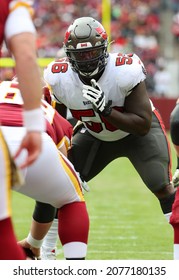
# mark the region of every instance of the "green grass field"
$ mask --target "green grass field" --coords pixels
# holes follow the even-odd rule
[[[158,201],[148,190],[131,164],[127,159],[121,158],[112,163],[100,174],[95,178],[89,182],[90,192],[85,194],[90,220],[90,229],[87,260],[112,260],[117,259],[128,260],[171,260],[173,256],[173,232],[171,227],[167,222],[161,211]],[[13,192],[13,218],[16,234],[18,239],[25,238],[29,230],[32,212],[34,205],[34,201],[22,195]],[[172,170],[175,171],[176,159],[172,145],[173,165]],[[58,246],[59,251],[58,259],[64,259],[60,244]]]

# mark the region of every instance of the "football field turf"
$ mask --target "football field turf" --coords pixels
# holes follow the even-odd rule
[[[167,222],[161,211],[159,203],[152,193],[148,190],[131,164],[125,157],[114,161],[95,178],[89,182],[90,192],[85,194],[90,220],[90,228],[88,249],[87,260],[115,260],[113,259],[130,260],[171,260],[173,256],[173,232],[171,227]],[[16,234],[18,239],[25,238],[29,230],[32,212],[34,205],[34,201],[22,195],[13,192],[13,218]],[[172,160],[173,164],[172,169],[174,172],[176,165],[176,158],[171,144],[172,154]],[[58,259],[64,259],[60,244],[59,242],[58,247]]]

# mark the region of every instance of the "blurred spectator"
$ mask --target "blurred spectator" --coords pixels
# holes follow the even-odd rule
[[[177,43],[178,41],[179,43],[179,12],[177,12],[177,13],[173,15],[172,22],[172,32]]]
[[[137,29],[136,33],[134,36],[133,42],[134,48],[134,52],[138,54],[143,61],[145,62],[146,59],[156,59],[158,55],[159,47],[157,39],[148,27],[146,28],[142,26],[141,27]]]
[[[169,2],[174,13],[175,13],[179,12],[179,0],[167,0],[165,1]]]
[[[145,67],[147,72],[146,80],[145,80],[147,91],[150,97],[153,96],[155,96],[155,87],[154,76],[157,70],[156,65],[156,64],[151,61],[152,62],[148,62]]]
[[[154,86],[155,96],[158,97],[168,97],[171,89],[171,76],[169,71],[167,70],[166,69],[166,64],[163,58],[160,58],[157,63],[158,65],[158,69],[155,73],[154,76]]]

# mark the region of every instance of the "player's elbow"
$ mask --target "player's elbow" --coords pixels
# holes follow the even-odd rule
[[[142,130],[140,133],[140,136],[144,136],[148,133],[150,129],[144,129],[146,130]]]
[[[139,135],[141,136],[145,136],[149,131],[151,127],[151,122],[149,121],[145,121],[144,125],[142,125],[140,130],[139,131]]]
[[[152,121],[152,113],[150,110],[149,112],[145,114],[142,116],[141,117],[141,124],[140,128],[141,126],[140,132],[140,136],[145,136],[149,131],[151,127]]]

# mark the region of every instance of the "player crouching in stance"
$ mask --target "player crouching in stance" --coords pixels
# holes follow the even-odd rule
[[[113,160],[124,157],[128,158],[148,189],[155,195],[159,202],[163,213],[168,222],[172,211],[172,205],[175,199],[175,190],[171,182],[172,180],[170,151],[170,147],[163,122],[159,113],[149,98],[146,89],[145,80],[147,74],[143,63],[137,55],[133,54],[112,53],[108,52],[108,37],[104,28],[99,22],[90,17],[82,17],[77,19],[70,25],[65,34],[64,43],[64,49],[67,57],[51,62],[44,71],[44,79],[50,89],[50,93],[55,99],[58,104],[58,108],[64,106],[69,109],[73,117],[82,122],[83,127],[80,127],[72,137],[72,146],[68,153],[68,157],[83,179],[88,182],[96,176],[110,164]]]
[[[177,167],[173,177],[173,181],[174,187],[177,187],[177,189],[174,203],[172,209],[172,214],[170,220],[171,225],[173,226],[174,232],[174,260],[179,260],[179,187],[178,189],[179,183],[179,100],[178,98],[176,105],[171,114],[170,123],[170,131],[171,139],[175,149],[177,158]]]
[[[37,161],[30,166],[22,169],[22,173],[25,179],[24,184],[20,187],[17,186],[13,188],[18,192],[43,203],[47,203],[58,209],[58,218],[59,222],[58,227],[58,233],[63,249],[65,259],[82,259],[86,258],[89,227],[89,218],[82,190],[81,180],[70,161],[59,151],[56,144],[58,143],[54,122],[55,111],[48,103],[43,100],[42,103],[42,108],[46,117],[46,131],[42,135],[43,142],[41,155],[39,157]],[[25,133],[25,129],[23,125],[22,117],[23,103],[17,81],[13,81],[11,82],[2,82],[0,85],[0,104],[1,128],[11,153],[13,155],[18,148]],[[34,254],[35,252],[34,248],[40,248],[42,241],[31,234],[28,237],[28,245],[24,247],[31,249]],[[26,157],[26,151],[15,161],[19,167]]]

